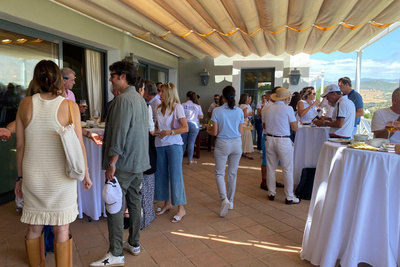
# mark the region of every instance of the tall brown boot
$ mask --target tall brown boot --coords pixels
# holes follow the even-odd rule
[[[72,239],[72,235],[69,235],[70,239],[66,241],[61,243],[56,243],[54,240],[54,252],[56,267],[71,267],[73,266],[72,245],[73,241]]]
[[[266,167],[265,165],[261,165],[261,173],[262,181],[260,185],[260,188],[268,191],[268,189],[266,179]]]
[[[25,237],[25,245],[28,258],[28,263],[29,267],[38,267],[36,266],[44,267],[46,266],[45,255],[44,238],[44,234],[42,233],[43,234],[39,237],[34,239],[27,240]]]

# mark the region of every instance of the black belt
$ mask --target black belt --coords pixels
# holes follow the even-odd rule
[[[280,136],[272,135],[267,133],[267,136],[275,137],[280,138],[290,138],[290,136]]]

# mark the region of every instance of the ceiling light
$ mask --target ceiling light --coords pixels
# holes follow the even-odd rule
[[[43,41],[44,40],[39,39],[35,39],[37,40],[33,40],[32,42],[37,43],[39,43]]]
[[[4,39],[3,38],[2,43],[7,44],[9,44],[13,41],[9,39]]]
[[[22,44],[28,41],[26,40],[28,39],[22,38],[18,39],[15,41],[20,44]]]

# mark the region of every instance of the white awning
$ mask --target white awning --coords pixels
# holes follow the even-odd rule
[[[355,51],[386,28],[400,19],[400,0],[241,0],[51,0],[87,16],[119,29],[127,33],[160,47],[186,59],[193,57],[202,58],[209,56],[214,58],[223,55],[230,57],[236,54],[246,56],[253,54],[263,56],[267,54],[278,55],[285,53],[292,55],[303,52],[310,54],[318,52],[331,53],[336,51],[345,52]]]

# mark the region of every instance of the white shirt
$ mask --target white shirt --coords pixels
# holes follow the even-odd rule
[[[212,103],[211,103],[208,109],[208,112],[211,113],[212,113],[213,109],[219,105],[214,102]]]
[[[340,118],[344,118],[345,119],[344,124],[341,128],[337,128],[333,127],[330,128],[330,134],[335,134],[341,136],[348,137],[352,137],[353,129],[354,131],[355,115],[355,108],[354,103],[350,100],[348,99],[347,95],[343,95],[336,103],[335,105],[335,109],[332,116],[332,120],[334,121]]]
[[[327,117],[332,118],[333,110],[334,112],[334,107],[332,107],[329,103],[325,97],[319,106],[321,107],[319,108],[325,108],[325,111],[324,116]]]
[[[156,110],[159,105],[161,104],[161,99],[160,101],[159,95],[156,95],[155,97],[151,99],[148,103],[151,107],[152,108],[152,112],[153,116],[152,119],[155,121]]]
[[[194,103],[190,100],[188,100],[188,101],[182,104],[185,114],[187,121],[188,122],[199,123],[198,115],[203,115],[202,110],[200,105]]]
[[[282,101],[276,101],[275,104],[270,106],[262,111],[262,121],[265,125],[266,133],[277,136],[290,136],[290,123],[296,122],[296,118],[292,107],[287,105]]]
[[[150,133],[152,131],[154,131],[155,127],[155,125],[153,119],[153,114],[152,109],[150,105],[148,105],[148,109],[149,117],[148,115],[149,121],[149,129]]]
[[[391,108],[386,108],[375,111],[372,118],[371,127],[371,131],[383,130],[384,129],[387,122],[391,121],[395,121],[399,118],[400,114],[395,113]],[[390,138],[390,143],[399,144],[400,144],[400,131],[396,131]]]
[[[158,128],[160,131],[165,130],[172,130],[172,126],[173,116],[175,116],[175,119],[178,120],[182,118],[185,118],[185,113],[183,108],[181,104],[176,104],[175,109],[173,113],[170,112],[172,111],[168,108],[165,113],[165,115],[163,115],[161,111],[161,107],[156,109],[156,113],[157,112],[155,117],[158,124]],[[158,147],[166,146],[171,145],[183,145],[183,142],[180,134],[175,134],[177,135],[168,135],[166,136],[162,139],[157,136],[155,139],[155,146]]]
[[[303,122],[310,123],[312,118],[313,120],[317,115],[318,114],[317,111],[316,106],[314,106],[302,117],[299,116],[300,120]],[[307,102],[306,100],[300,100],[303,104],[303,109],[305,109],[309,107],[310,106]]]

